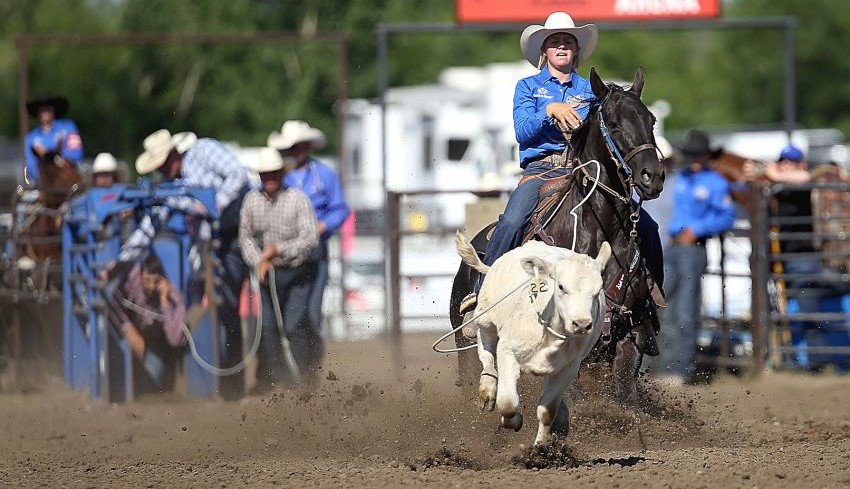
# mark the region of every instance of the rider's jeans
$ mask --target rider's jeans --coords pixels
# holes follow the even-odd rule
[[[483,261],[487,266],[491,265],[503,254],[521,245],[524,234],[532,214],[538,202],[538,192],[547,179],[565,175],[569,170],[562,167],[554,167],[551,163],[543,161],[530,162],[523,172],[523,176],[536,175],[547,172],[546,177],[530,179],[519,185],[511,194],[505,209],[498,222],[488,243]],[[481,288],[479,283],[477,288]]]

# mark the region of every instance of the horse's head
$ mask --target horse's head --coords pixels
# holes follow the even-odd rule
[[[54,207],[63,202],[71,194],[77,191],[83,190],[83,177],[77,168],[73,163],[62,156],[60,146],[55,150],[50,150],[41,155],[37,155],[39,171],[39,187],[43,193],[43,198],[49,207]]]
[[[634,185],[641,198],[648,200],[657,198],[662,191],[664,180],[664,168],[657,154],[653,129],[655,117],[640,98],[644,83],[642,68],[638,68],[632,86],[626,90],[614,84],[606,85],[593,67],[590,73],[590,80],[593,91],[600,102],[600,106],[597,115],[602,133],[608,147],[624,173],[631,176]]]

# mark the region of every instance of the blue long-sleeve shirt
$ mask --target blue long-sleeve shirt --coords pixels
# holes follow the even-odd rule
[[[48,131],[44,131],[42,126],[35,127],[26,135],[25,142],[27,151],[25,156],[27,176],[31,182],[38,182],[39,176],[38,159],[33,150],[35,144],[40,144],[48,151],[55,151],[58,147],[61,140],[61,156],[77,166],[83,157],[83,146],[79,131],[75,123],[69,119],[55,119]]]
[[[674,191],[674,208],[672,217],[667,230],[670,236],[676,236],[686,228],[691,228],[698,238],[708,238],[733,228],[735,213],[734,204],[729,193],[729,184],[720,174],[713,170],[705,168],[695,173],[687,169],[683,170],[676,179]]]
[[[572,103],[579,104],[576,110],[583,119],[587,117],[590,107],[590,103],[595,97],[589,81],[581,76],[575,71],[571,72],[570,80],[562,84],[551,74],[546,66],[537,74],[519,80],[515,89],[513,114],[516,138],[519,145],[520,165],[523,169],[530,162],[550,154],[560,154],[565,150],[566,142],[563,134],[552,119],[546,114],[546,106],[552,102]]]
[[[340,181],[337,174],[333,168],[312,157],[305,165],[289,172],[285,175],[283,183],[288,187],[297,188],[307,195],[313,206],[318,221],[324,223],[326,229],[321,236],[322,243],[328,240],[341,226],[350,213],[350,209],[345,200]]]

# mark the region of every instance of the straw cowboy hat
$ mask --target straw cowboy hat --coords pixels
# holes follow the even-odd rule
[[[115,172],[117,169],[117,160],[109,153],[98,153],[95,158],[92,167],[92,173],[96,174],[99,173],[104,173]]]
[[[291,148],[299,143],[306,142],[310,142],[313,148],[321,148],[325,146],[326,140],[324,133],[320,130],[312,127],[306,122],[299,120],[290,120],[283,123],[280,132],[274,131],[270,133],[267,139],[267,145],[272,148],[279,150],[285,150]]]
[[[178,153],[185,153],[197,140],[197,136],[191,132],[183,132],[172,135],[167,129],[161,129],[146,137],[143,142],[144,152],[137,159],[135,164],[137,172],[143,175],[151,172],[163,165],[172,149],[176,149]]]
[[[283,169],[285,166],[285,161],[278,150],[270,147],[265,147],[260,150],[258,157],[253,166],[253,170],[259,173],[263,173],[274,172]]]
[[[40,94],[40,95],[26,103],[26,107],[29,114],[34,117],[38,117],[38,109],[44,106],[49,106],[53,108],[55,118],[62,118],[67,112],[69,108],[69,104],[66,98],[57,95],[49,94]]]
[[[598,36],[598,30],[595,24],[587,24],[578,28],[569,14],[558,11],[550,14],[543,25],[530,25],[523,31],[520,41],[520,47],[525,58],[536,68],[540,68],[541,48],[546,38],[551,34],[562,32],[571,34],[576,38],[579,48],[576,65],[581,65],[590,57],[597,44]]]

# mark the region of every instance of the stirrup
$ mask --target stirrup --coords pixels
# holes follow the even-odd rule
[[[477,305],[477,295],[475,292],[471,292],[463,298],[459,307],[459,313],[463,316],[467,312],[472,309]]]

